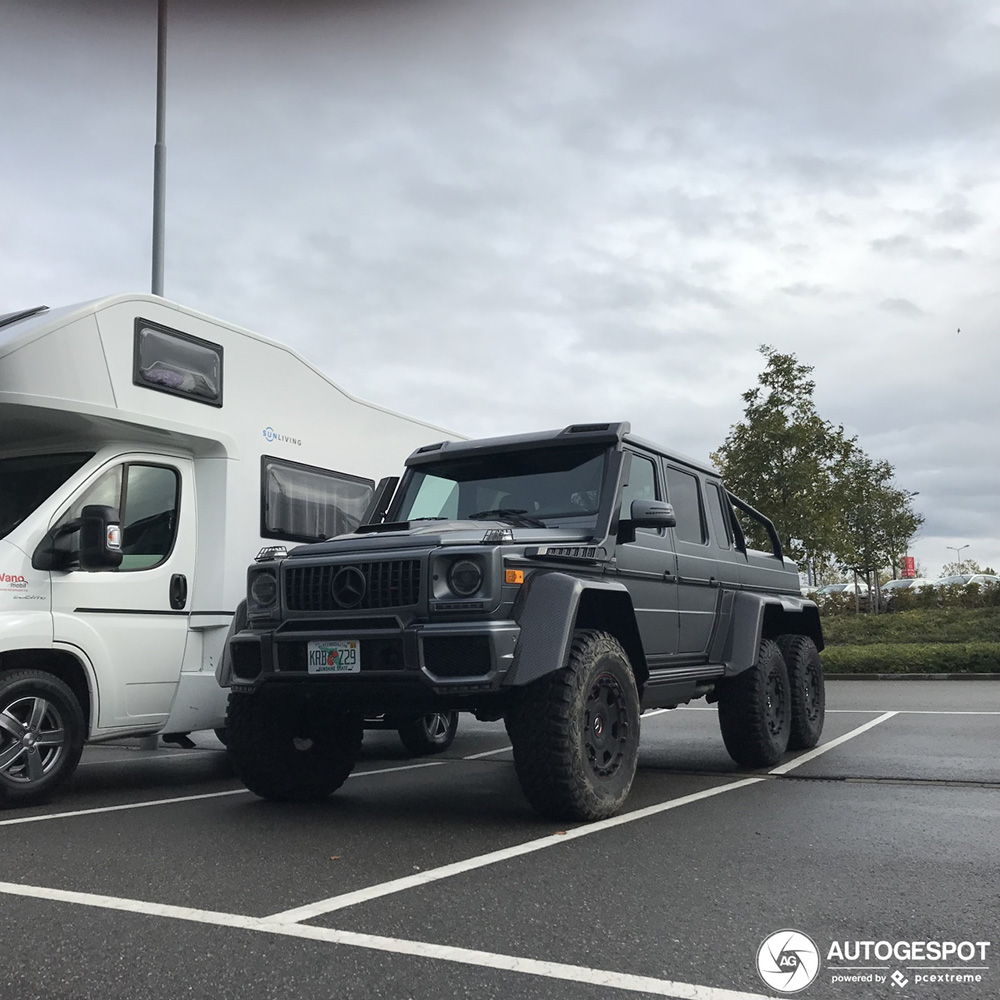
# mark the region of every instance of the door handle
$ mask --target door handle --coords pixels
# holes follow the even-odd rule
[[[171,578],[169,592],[170,605],[173,610],[181,610],[185,607],[187,600],[187,582],[186,577],[182,574],[174,574]]]

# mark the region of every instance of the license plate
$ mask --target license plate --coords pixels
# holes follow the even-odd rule
[[[360,673],[360,643],[357,639],[345,641],[314,641],[308,643],[307,652],[308,673],[312,674],[335,673]]]

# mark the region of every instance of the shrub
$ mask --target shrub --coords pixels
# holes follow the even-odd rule
[[[1000,673],[1000,643],[980,642],[962,643],[873,643],[862,645],[829,646],[821,653],[825,671],[835,673]]]

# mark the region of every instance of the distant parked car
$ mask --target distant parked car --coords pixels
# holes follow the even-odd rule
[[[933,586],[939,587],[948,586],[968,586],[972,584],[976,584],[981,587],[1000,583],[1000,577],[988,574],[964,574],[960,575],[955,575],[939,578],[933,582]]]
[[[880,586],[882,606],[885,609],[891,608],[894,598],[905,591],[919,592],[923,588],[932,586],[931,581],[925,578],[902,578],[888,581]]]
[[[931,581],[925,578],[902,578],[888,581],[880,587],[882,594],[893,594],[906,589],[915,588],[919,589],[922,587],[931,583]]]
[[[816,597],[821,598],[840,595],[854,595],[855,591],[859,597],[868,597],[869,589],[866,583],[859,581],[856,585],[851,583],[841,583],[828,585],[821,588],[816,592]]]

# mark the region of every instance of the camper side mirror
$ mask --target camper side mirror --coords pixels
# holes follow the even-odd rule
[[[120,518],[117,509],[110,505],[86,505],[82,511],[80,519],[80,539],[79,560],[80,568],[84,570],[114,569],[120,566],[123,557]]]
[[[84,507],[80,517],[52,528],[43,538],[32,554],[32,568],[45,571],[68,569],[75,565],[85,570],[116,569],[122,562],[120,518],[116,508],[104,505],[89,505]]]

